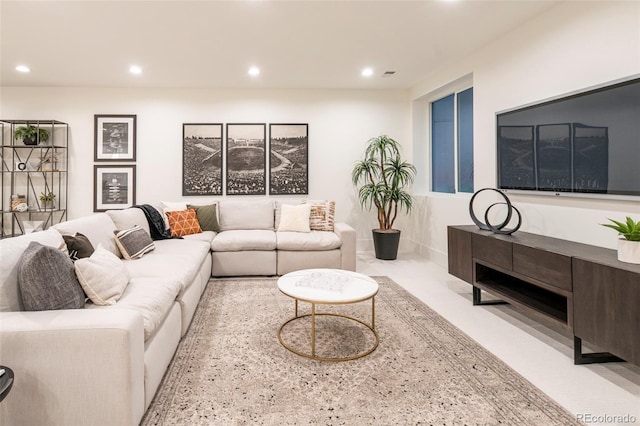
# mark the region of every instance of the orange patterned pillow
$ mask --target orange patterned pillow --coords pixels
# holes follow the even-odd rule
[[[202,233],[195,209],[187,209],[189,210],[172,211],[166,212],[171,232],[171,236],[182,236],[199,233]]]

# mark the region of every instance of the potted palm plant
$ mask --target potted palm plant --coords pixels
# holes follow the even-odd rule
[[[31,125],[21,126],[15,129],[14,136],[15,140],[21,139],[25,145],[37,145],[41,142],[45,142],[49,139],[49,134],[47,130],[36,126]]]
[[[618,240],[617,252],[618,260],[623,262],[640,264],[640,221],[635,221],[630,217],[626,217],[626,221],[622,222],[610,219],[611,224],[601,224],[604,226],[616,230],[620,236]]]
[[[355,164],[352,173],[353,184],[358,188],[359,200],[362,207],[370,209],[375,205],[379,228],[372,230],[376,258],[386,260],[396,260],[400,236],[400,230],[394,229],[393,226],[399,211],[404,209],[407,214],[411,212],[413,198],[406,190],[414,180],[416,171],[415,166],[401,159],[399,143],[387,135],[382,135],[371,139],[367,143],[363,159]]]

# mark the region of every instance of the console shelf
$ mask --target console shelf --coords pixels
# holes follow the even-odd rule
[[[476,263],[476,272],[477,280],[474,286],[490,293],[513,305],[517,305],[543,315],[557,321],[566,327],[568,324],[568,298],[564,296],[552,292],[523,280],[491,268],[480,263]]]
[[[626,360],[640,366],[640,325],[638,309],[640,302],[640,265],[629,264],[618,261],[614,250],[523,232],[510,235],[497,235],[467,224],[467,226],[448,226],[448,252],[449,272],[473,286],[473,305],[495,304],[496,301],[485,302],[481,300],[481,289],[517,307],[540,316],[551,319],[571,330],[574,336],[574,362],[578,364]],[[608,352],[582,354],[582,338]]]

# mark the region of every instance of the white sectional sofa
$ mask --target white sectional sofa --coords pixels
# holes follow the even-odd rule
[[[330,268],[355,270],[355,231],[349,225],[342,223],[335,223],[333,232],[312,230],[308,233],[302,232],[278,231],[280,219],[280,209],[283,203],[267,199],[258,201],[224,200],[219,203],[219,217],[220,231],[212,241],[213,276],[264,275],[282,275],[295,270],[313,268]],[[287,204],[296,205],[299,201],[288,201]]]
[[[114,241],[114,231],[137,225],[149,232],[149,226],[142,210],[136,208],[95,214],[61,223],[46,231],[0,240],[0,364],[11,367],[15,374],[15,382],[10,394],[0,405],[0,425],[134,425],[139,423],[154,396],[181,338],[187,331],[201,296],[211,276],[252,275],[279,275],[293,270],[314,267],[355,269],[355,231],[346,224],[335,223],[335,232],[313,231],[305,233],[281,232],[276,228],[277,203],[267,199],[255,200],[224,200],[219,203],[220,233],[208,231],[176,239],[156,240],[154,250],[135,260],[122,260],[130,277],[129,282],[115,306],[102,306],[86,303],[84,308],[24,312],[19,289],[17,270],[21,256],[31,241],[61,249],[66,248],[63,235],[84,234],[94,247],[100,246],[120,257],[120,252]]]

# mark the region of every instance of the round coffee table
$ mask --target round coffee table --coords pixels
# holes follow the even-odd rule
[[[322,361],[346,361],[361,358],[373,352],[379,344],[379,337],[375,329],[375,296],[378,291],[378,282],[365,275],[350,271],[334,269],[309,269],[288,273],[279,278],[278,287],[281,292],[295,300],[295,316],[286,321],[278,330],[278,339],[285,348],[298,355],[309,358]],[[372,347],[355,355],[346,357],[322,357],[316,355],[316,319],[317,315],[338,317],[353,321],[363,325],[374,334],[375,341]],[[281,336],[283,328],[288,324],[305,317],[311,317],[311,349],[310,353],[297,350],[286,343]],[[316,313],[316,304],[332,305],[351,304],[371,299],[371,323],[369,324],[359,319],[344,315],[333,313]],[[298,315],[298,301],[306,302],[311,304],[311,314]]]

